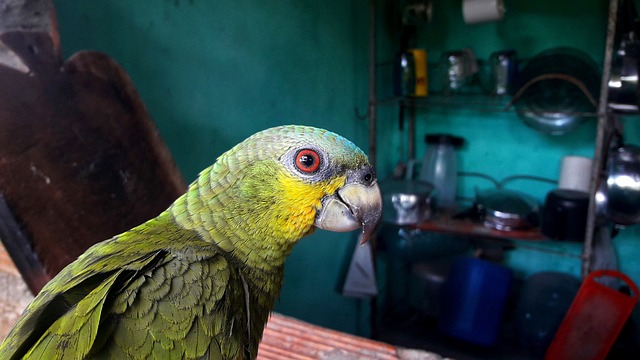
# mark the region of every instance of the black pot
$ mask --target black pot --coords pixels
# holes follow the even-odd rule
[[[585,234],[589,201],[589,196],[586,192],[564,189],[557,189],[548,193],[544,205],[541,230],[543,234],[552,239],[574,241],[583,241]]]

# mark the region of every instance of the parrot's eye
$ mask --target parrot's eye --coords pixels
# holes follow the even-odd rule
[[[295,158],[295,163],[297,168],[301,171],[307,173],[312,173],[318,170],[321,161],[319,155],[316,151],[309,149],[305,149],[298,152]]]

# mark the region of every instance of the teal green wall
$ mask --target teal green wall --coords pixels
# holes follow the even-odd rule
[[[62,44],[66,57],[79,50],[96,49],[107,53],[122,65],[131,76],[188,182],[193,180],[199,170],[211,164],[216,156],[254,132],[277,124],[298,123],[320,126],[342,133],[366,150],[367,124],[354,116],[354,108],[366,109],[367,98],[368,1],[312,0],[267,1],[143,0],[97,0],[93,1],[56,1]],[[418,46],[428,49],[430,61],[436,61],[441,51],[470,46],[485,60],[494,49],[515,48],[521,57],[529,57],[549,47],[561,45],[574,46],[586,51],[601,65],[606,17],[606,0],[506,1],[507,13],[503,22],[469,26],[463,23],[460,13],[460,1],[435,0],[434,22],[420,29]],[[499,179],[514,174],[527,174],[558,178],[561,157],[570,154],[592,156],[595,137],[595,120],[567,136],[551,137],[529,129],[511,112],[481,112],[451,109],[429,109],[418,112],[418,140],[426,132],[449,132],[464,136],[469,143],[461,152],[461,170],[481,172]],[[318,232],[297,246],[287,263],[286,279],[278,311],[319,324],[350,332],[366,334],[366,305],[343,297],[335,291],[343,264],[354,243],[352,235]],[[380,109],[379,158],[378,172],[383,176],[389,173],[397,161],[407,159],[400,149],[401,136],[397,130],[397,108],[387,106]],[[523,249],[508,253],[508,261],[521,276],[537,271],[555,269],[579,273],[579,261]],[[640,250],[637,226],[623,231],[616,244],[623,270],[640,283],[640,263],[635,259]],[[393,21],[389,21],[389,5],[382,4],[380,13],[379,56],[381,62],[391,59],[395,50]],[[514,182],[513,188],[529,191],[541,200],[550,187],[530,182]],[[487,183],[463,179],[460,188],[463,195],[472,196],[474,187],[488,187]],[[381,96],[389,95],[389,68],[381,65]],[[630,141],[640,142],[640,126],[630,120],[627,132]],[[550,248],[579,253],[579,244],[551,244]],[[424,150],[424,143],[418,141],[418,157]]]
[[[218,155],[256,131],[276,125],[295,123],[324,127],[341,133],[367,149],[367,123],[355,118],[354,107],[366,108],[367,99],[367,0],[345,2],[338,0],[323,1],[299,0],[280,1],[134,0],[99,0],[95,1],[56,1],[63,50],[66,57],[77,51],[93,49],[107,53],[123,66],[130,75],[184,175],[190,183],[198,171],[211,164]],[[344,260],[355,242],[351,235],[318,231],[302,241],[287,261],[285,283],[277,310],[315,323],[351,332],[360,332],[359,304],[335,292]]]

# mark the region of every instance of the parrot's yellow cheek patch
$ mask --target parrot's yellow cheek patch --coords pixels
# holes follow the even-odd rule
[[[283,220],[282,227],[286,232],[298,232],[302,230],[304,235],[310,234],[313,230],[313,225],[317,210],[322,207],[321,201],[324,196],[333,194],[347,181],[345,176],[337,177],[316,183],[308,183],[299,178],[296,178],[287,174],[278,175],[279,193],[282,195],[276,205],[277,218]]]

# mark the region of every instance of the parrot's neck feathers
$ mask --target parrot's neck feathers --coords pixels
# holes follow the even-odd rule
[[[237,182],[229,180],[229,176],[220,178],[227,169],[217,164],[202,172],[197,180],[190,186],[188,191],[174,202],[167,212],[180,227],[198,232],[202,240],[212,244],[250,267],[264,270],[279,269],[283,266],[285,260],[299,239],[313,231],[313,217],[316,213],[306,209],[302,210],[309,219],[303,219],[301,224],[291,220],[291,217],[282,215],[284,208],[291,212],[291,206],[280,200],[272,200],[280,197],[275,193],[266,194],[257,190],[248,196],[246,186],[251,187],[254,183],[244,181],[245,187],[237,186]]]

